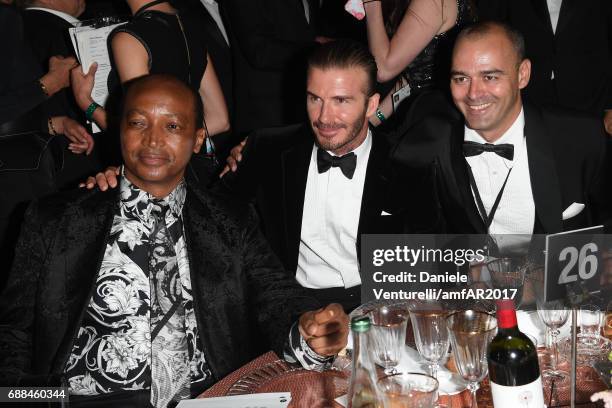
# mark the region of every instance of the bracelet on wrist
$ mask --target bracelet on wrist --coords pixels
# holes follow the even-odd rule
[[[58,134],[54,127],[53,122],[51,117],[49,117],[48,120],[48,127],[52,136],[57,136]]]
[[[85,115],[88,121],[93,121],[93,115],[96,109],[101,107],[98,103],[94,102],[92,102],[87,108],[85,112]]]
[[[38,79],[38,81],[37,81],[42,91],[45,95],[46,97],[50,97],[51,96],[46,86],[42,81],[43,80]]]
[[[378,118],[381,123],[385,121],[386,119],[385,115],[380,110],[378,107],[375,112],[376,117]]]

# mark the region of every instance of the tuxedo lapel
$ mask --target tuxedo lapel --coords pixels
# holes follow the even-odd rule
[[[463,207],[468,220],[474,229],[476,233],[486,233],[486,227],[477,209],[471,187],[469,182],[468,169],[468,164],[464,156],[462,147],[464,139],[464,126],[457,124],[453,130],[453,136],[451,139],[451,151],[450,153],[455,180],[448,180],[447,183],[453,184],[454,181],[459,189],[459,202],[463,203]],[[456,214],[450,216],[457,216]]]
[[[357,235],[357,247],[359,256],[360,238],[362,233],[367,233],[376,229],[374,224],[379,218],[384,207],[385,190],[387,183],[383,173],[385,165],[388,159],[389,151],[389,147],[383,135],[377,134],[373,130],[372,135],[372,145],[367,165],[366,176],[364,182]]]
[[[549,32],[551,36],[554,35],[550,18],[550,14],[548,8],[546,0],[530,0],[532,4],[534,10],[536,14],[540,19]],[[563,0],[564,3],[567,0]],[[510,0],[515,1],[517,0]]]
[[[118,199],[118,188],[112,192],[99,192],[86,199],[76,208],[74,213],[70,213],[65,216],[70,218],[69,222],[64,223],[67,227],[62,237],[56,240],[50,251],[63,254],[65,298],[65,309],[70,316],[62,320],[68,327],[57,327],[57,333],[65,333],[52,366],[61,371],[71,350],[70,348],[80,326],[90,298],[95,280],[100,269],[106,248],[106,244],[113,221],[113,211]],[[62,290],[54,293],[64,293]]]
[[[532,191],[537,217],[546,233],[562,232],[562,208],[559,179],[557,174],[554,157],[552,155],[551,145],[552,141],[539,111],[534,107],[525,102],[524,106],[525,122],[525,133],[529,166],[529,171]]]
[[[234,275],[228,272],[232,258],[235,254],[230,253],[224,243],[228,240],[225,235],[232,233],[227,230],[219,229],[219,222],[212,222],[218,219],[214,211],[206,204],[208,200],[201,191],[189,186],[183,213],[186,245],[188,254],[189,266],[197,323],[203,350],[210,356],[216,356],[208,362],[214,377],[219,380],[218,372],[226,372],[233,362],[228,359],[236,353],[225,349],[231,345],[225,341],[227,334],[220,332],[221,328],[226,327],[229,322],[223,320],[226,314],[226,310],[217,310],[218,304],[217,299],[232,296],[233,286],[241,283],[232,281]]]
[[[284,213],[285,240],[287,247],[287,259],[293,260],[297,260],[299,247],[305,192],[314,139],[311,135],[309,130],[306,126],[299,129],[300,135],[295,136],[301,141],[293,147],[282,152],[281,163],[283,180],[282,181],[282,206]]]
[[[560,11],[558,23],[557,22],[556,35],[557,35],[565,30],[569,22],[572,18],[574,14],[574,10],[577,4],[577,0],[563,0]],[[579,0],[584,1],[586,0]]]

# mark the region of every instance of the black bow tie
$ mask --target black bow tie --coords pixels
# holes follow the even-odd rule
[[[340,157],[331,155],[327,152],[319,148],[317,151],[317,160],[318,172],[321,173],[327,172],[332,167],[339,167],[342,172],[348,179],[352,179],[355,171],[357,157],[354,152],[352,152]]]
[[[463,145],[463,152],[466,157],[474,156],[479,155],[484,152],[493,152],[502,157],[508,160],[513,160],[514,154],[514,146],[511,144],[502,144],[496,145],[487,143],[483,144],[469,141],[465,141]]]

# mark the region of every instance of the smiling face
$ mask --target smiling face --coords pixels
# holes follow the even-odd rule
[[[494,29],[485,34],[468,36],[459,39],[454,48],[451,73],[451,91],[454,102],[465,118],[468,127],[475,130],[488,142],[493,142],[501,137],[517,118],[522,108],[520,90],[527,86],[529,79],[531,66],[529,60],[524,60],[520,63],[510,40],[501,29]]]
[[[355,149],[364,141],[367,135],[368,119],[375,111],[378,104],[379,94],[367,97],[368,76],[364,70],[356,67],[344,68],[332,68],[322,69],[314,67],[309,69],[307,81],[307,110],[312,129],[319,147],[339,156],[343,155]]]
[[[177,186],[184,176],[185,169],[193,153],[198,153],[204,140],[204,130],[196,128],[196,117],[194,107],[194,94],[184,85],[177,81],[156,78],[134,84],[129,90],[126,98],[120,127],[121,135],[121,145],[126,177],[139,188],[157,197],[165,197]]]

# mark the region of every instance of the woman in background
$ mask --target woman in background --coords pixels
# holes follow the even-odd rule
[[[113,68],[122,83],[146,74],[171,74],[181,79],[201,95],[203,101],[205,126],[208,137],[229,130],[229,117],[222,91],[204,41],[195,23],[181,15],[177,11],[167,0],[157,0],[150,2],[146,0],[126,0],[133,16],[130,22],[115,29],[109,37]],[[73,70],[72,78],[75,97],[81,109],[103,129],[107,128],[107,114],[103,107],[96,105],[91,96],[96,68],[95,64],[86,75],[78,70]]]
[[[461,28],[474,21],[470,0],[384,0],[364,0],[364,7],[366,12],[368,41],[370,50],[377,62],[379,83],[396,79],[396,85],[383,100],[372,123],[376,126],[393,114],[392,94],[407,83],[410,87],[411,99],[424,91],[438,89],[446,90],[448,86],[450,60],[454,38]],[[410,104],[410,100],[402,103],[402,109],[406,109]]]

